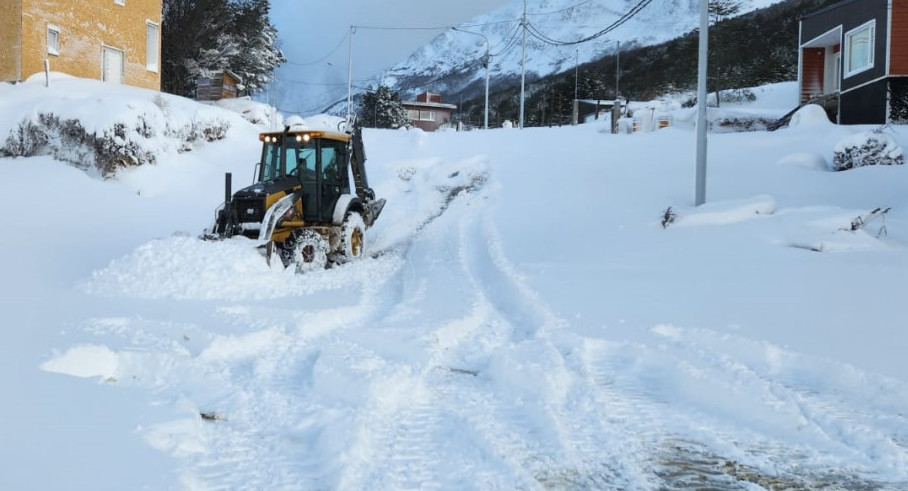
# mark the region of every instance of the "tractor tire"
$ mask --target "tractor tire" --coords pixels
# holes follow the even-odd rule
[[[349,212],[345,218],[341,230],[341,239],[340,262],[348,262],[362,258],[365,254],[365,233],[366,227],[361,214],[357,212]]]
[[[291,233],[290,237],[285,240],[284,245],[284,251],[287,256],[286,262],[288,267],[293,266],[296,272],[301,274],[312,271],[325,269],[328,263],[327,254],[328,245],[323,236],[314,230],[306,229],[297,229]]]

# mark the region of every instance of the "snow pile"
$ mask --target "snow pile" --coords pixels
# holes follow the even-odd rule
[[[0,124],[0,155],[8,157],[47,155],[108,178],[122,168],[158,162],[171,155],[191,150],[204,142],[213,142],[225,138],[232,126],[249,124],[235,114],[174,96],[152,91],[105,84],[103,96],[99,96],[98,82],[61,76],[54,77],[46,88],[42,77],[34,76],[22,84],[0,86],[0,113],[5,114]]]
[[[310,130],[333,131],[347,131],[346,118],[323,113],[310,116],[304,118],[296,115],[287,118],[285,124],[293,130]]]
[[[214,102],[215,106],[220,107],[239,114],[247,121],[263,129],[268,130],[283,128],[283,115],[272,106],[243,97],[244,98],[235,98],[221,99]]]
[[[820,106],[815,104],[807,104],[799,109],[792,115],[789,123],[789,127],[820,127],[824,126],[828,127],[833,124],[830,120],[824,109]]]

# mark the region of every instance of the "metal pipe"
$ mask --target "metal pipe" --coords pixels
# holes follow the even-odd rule
[[[228,171],[225,175],[225,207],[230,204],[232,196],[232,174]]]

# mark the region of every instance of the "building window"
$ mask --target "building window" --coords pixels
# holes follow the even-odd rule
[[[420,117],[419,119],[423,121],[434,121],[436,120],[435,115],[435,111],[420,111]]]
[[[47,50],[48,54],[55,55],[59,55],[60,39],[60,29],[54,26],[48,26],[47,31]]]
[[[875,20],[867,23],[845,34],[845,40],[844,59],[845,69],[844,78],[864,71],[873,68],[874,60]]]
[[[159,45],[158,38],[158,34],[159,30],[157,25],[148,21],[147,26],[146,53],[146,68],[150,71],[157,72],[159,63],[158,60],[158,52],[159,54],[158,45]]]

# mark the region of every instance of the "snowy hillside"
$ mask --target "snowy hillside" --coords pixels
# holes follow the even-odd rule
[[[527,0],[527,21],[535,35],[527,34],[527,73],[542,76],[561,72],[575,66],[616,52],[619,42],[624,47],[650,45],[670,40],[689,32],[699,25],[699,2],[695,0],[622,0],[615,2],[596,0],[581,2],[574,0]],[[486,38],[491,52],[490,77],[494,79],[520,77],[522,61],[522,31],[520,23],[524,10],[523,0],[514,0],[512,3],[457,26],[461,31],[447,30],[427,45],[383,74],[382,83],[393,86],[430,87],[436,92],[455,93],[473,81],[483,79],[485,75],[482,64],[486,51]],[[741,14],[774,4],[778,0],[748,0],[742,3]],[[607,29],[607,33],[587,42],[558,46],[595,35]]]
[[[672,112],[677,125],[657,132],[611,135],[598,123],[573,127],[451,132],[365,130],[371,185],[389,204],[366,237],[372,254],[364,260],[302,276],[266,264],[245,238],[212,243],[197,239],[223,195],[223,172],[233,172],[235,186],[249,181],[258,152],[257,127],[230,113],[180,100],[168,106],[174,111],[207,111],[233,122],[226,137],[179,153],[162,143],[157,162],[102,180],[50,157],[0,158],[0,196],[8,229],[0,237],[5,329],[0,351],[0,452],[2,489],[346,489],[635,489],[908,489],[908,371],[905,292],[908,267],[908,167],[876,165],[838,173],[829,170],[835,145],[870,127],[837,127],[804,113],[793,127],[767,132],[710,134],[707,204],[693,207],[695,133],[686,126],[691,109]],[[84,126],[104,125],[110,85],[81,81],[82,103],[66,99],[76,91],[62,82],[44,89],[44,99],[71,107],[94,100],[96,111],[82,115]],[[792,83],[758,89],[755,103],[722,110],[784,113],[796,91]],[[4,112],[40,87],[25,84],[3,88],[0,109]],[[117,95],[140,107],[148,94],[118,87]],[[906,127],[885,129],[903,148],[908,142]],[[872,219],[868,212],[879,206],[890,210]],[[669,206],[675,219],[663,228]]]

